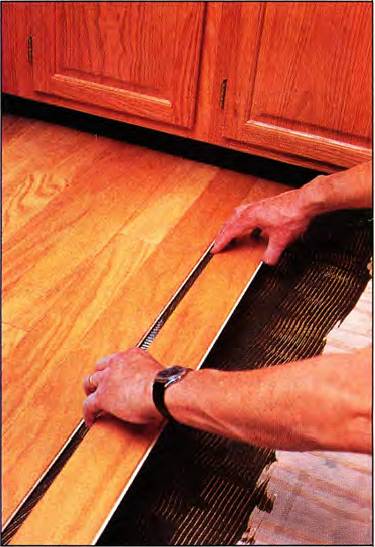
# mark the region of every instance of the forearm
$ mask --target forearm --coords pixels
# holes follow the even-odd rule
[[[311,216],[342,209],[355,208],[370,208],[372,205],[372,161],[360,164],[352,168],[326,176],[320,176],[305,185],[299,191],[299,198]]]
[[[167,407],[176,420],[188,425],[264,447],[292,450],[330,449],[366,452],[371,450],[371,353],[362,351],[346,355],[327,355],[278,367],[242,372],[224,372],[207,369],[191,373],[181,382],[168,389],[166,395]]]

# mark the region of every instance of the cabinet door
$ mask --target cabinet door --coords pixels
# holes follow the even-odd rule
[[[197,84],[205,7],[204,3],[122,2],[60,2],[33,4],[33,84],[36,91],[135,115],[180,126],[189,127],[193,126],[197,89]]]
[[[345,166],[369,158],[371,153],[372,90],[371,81],[372,55],[372,9],[369,3],[343,2],[261,2],[230,4],[223,7],[222,33],[229,55],[227,69],[227,93],[225,107],[224,136],[265,149],[281,151],[293,155],[316,159],[327,163]]]

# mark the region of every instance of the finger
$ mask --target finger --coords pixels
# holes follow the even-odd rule
[[[87,395],[88,395],[96,390],[100,382],[101,378],[103,375],[103,371],[98,371],[85,377],[83,383],[83,387],[86,394]]]
[[[269,239],[267,247],[263,257],[263,261],[267,264],[272,266],[277,264],[278,261],[287,244],[287,242],[274,239]]]
[[[223,250],[236,236],[236,231],[232,224],[226,224],[219,233],[216,237],[214,245],[211,252],[215,254]]]
[[[212,255],[213,254],[216,254],[220,252],[228,245],[231,240],[231,237],[230,239],[226,237],[221,237],[216,239],[214,245],[211,250]]]
[[[95,391],[89,395],[85,400],[83,406],[83,414],[85,422],[87,427],[91,427],[93,424],[97,415],[101,411],[97,403],[97,396]]]
[[[233,239],[246,235],[251,234],[253,230],[259,229],[256,224],[252,223],[244,224],[237,223],[239,224],[231,224],[226,225],[218,235],[211,253],[215,254],[226,248]]]
[[[96,362],[95,367],[96,371],[100,371],[106,369],[112,361],[117,354],[118,353],[114,353],[101,358],[100,360]]]

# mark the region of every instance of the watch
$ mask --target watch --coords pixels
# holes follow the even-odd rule
[[[154,380],[153,387],[153,401],[158,411],[165,417],[170,420],[175,421],[173,417],[169,412],[165,404],[164,398],[166,389],[173,384],[182,380],[192,369],[179,366],[172,366],[158,372]]]

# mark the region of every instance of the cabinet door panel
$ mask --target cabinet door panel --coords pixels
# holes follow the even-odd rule
[[[371,117],[371,6],[363,3],[319,3],[269,2],[246,5],[242,3],[224,7],[223,25],[228,38],[236,36],[232,49],[232,56],[228,76],[228,87],[224,133],[226,137],[236,140],[342,165],[367,158],[370,153]]]
[[[203,3],[119,2],[61,2],[54,4],[35,5],[33,12],[34,42],[34,61],[33,82],[36,91],[66,98],[181,126],[191,127],[194,119],[199,63],[205,7]]]

